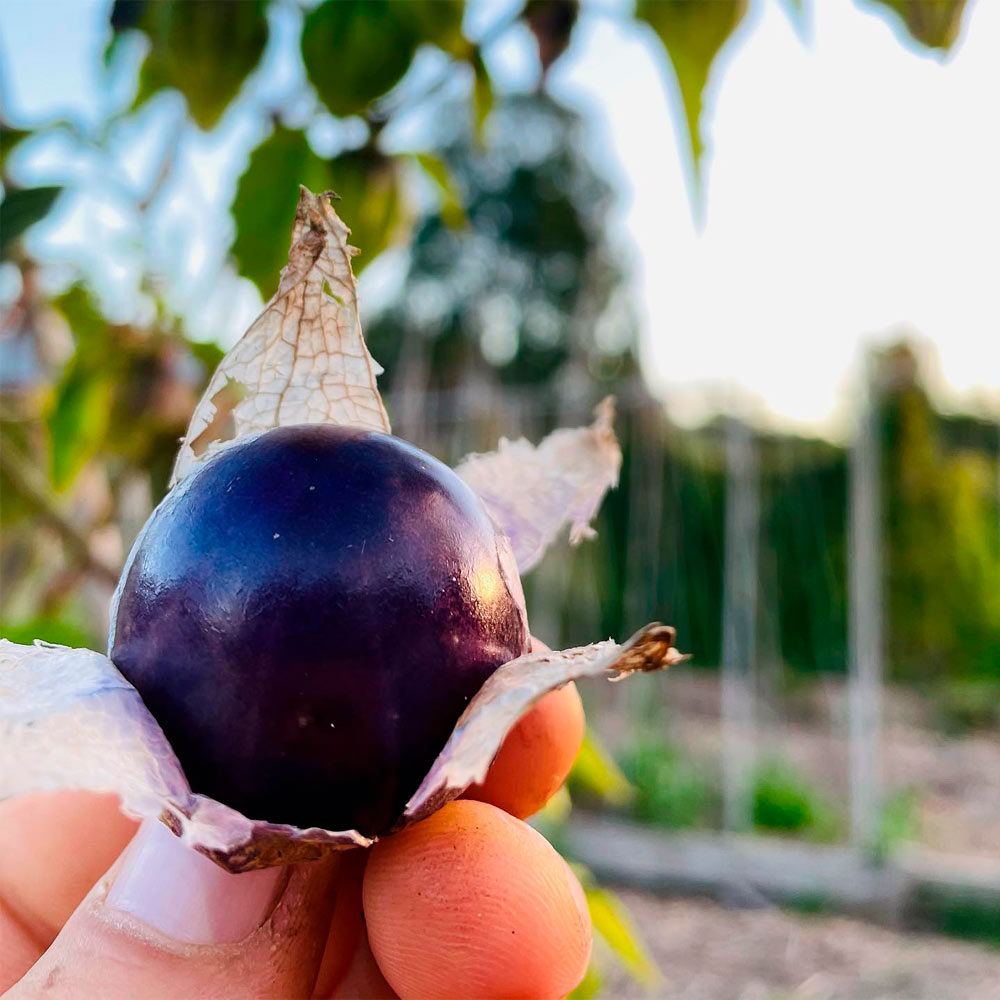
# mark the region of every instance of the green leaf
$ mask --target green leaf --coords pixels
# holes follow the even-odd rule
[[[37,639],[42,639],[47,643],[75,647],[92,648],[96,636],[73,622],[54,615],[40,615],[27,620],[14,622],[6,620],[0,622],[0,637],[22,645],[30,645]]]
[[[50,443],[50,477],[53,488],[58,491],[66,490],[86,463],[98,453],[108,433],[118,369],[110,343],[109,328],[81,287],[74,287],[53,303],[64,315],[73,333],[76,348],[55,389],[46,420]]]
[[[11,246],[30,226],[39,221],[48,213],[63,188],[56,186],[28,188],[8,188],[0,208],[0,258],[6,259]]]
[[[604,940],[612,953],[636,982],[648,988],[663,984],[663,976],[644,943],[640,932],[628,911],[614,893],[600,886],[588,867],[578,862],[570,862],[570,867],[583,888],[593,927]]]
[[[422,38],[420,24],[406,0],[342,0],[322,3],[306,16],[301,46],[307,74],[322,101],[334,115],[343,116],[361,113],[372,101],[392,88],[404,75]]]
[[[748,6],[747,0],[713,0],[709,2],[695,2],[691,0],[638,0],[636,16],[650,25],[663,43],[675,72],[683,103],[691,146],[693,167],[697,184],[704,145],[704,132],[701,126],[702,98],[713,61],[724,44],[743,18]]]
[[[473,103],[477,132],[481,137],[484,125],[493,107],[494,96],[490,77],[480,52],[477,48],[473,53],[471,60],[474,73],[473,96]]]
[[[16,144],[32,133],[30,132],[11,128],[0,120],[0,171],[5,167],[7,157]]]
[[[453,56],[464,60],[469,54],[471,46],[461,31],[464,9],[463,0],[410,0],[408,7],[418,23],[422,40],[436,45]]]
[[[607,943],[611,951],[635,980],[642,985],[652,987],[662,982],[663,977],[643,941],[638,928],[627,910],[614,893],[597,886],[584,887],[585,896],[594,928]]]
[[[305,18],[301,47],[307,74],[321,100],[332,113],[341,117],[362,113],[370,103],[394,87],[404,76],[418,47],[423,43],[435,44],[456,57],[464,58],[470,47],[461,32],[463,5],[459,0],[328,0],[312,10]]]
[[[270,297],[277,285],[280,270],[286,264],[300,183],[314,191],[333,190],[343,199],[338,211],[352,230],[352,241],[363,253],[353,261],[356,274],[386,246],[400,218],[400,204],[394,162],[371,149],[348,152],[329,162],[314,154],[303,132],[278,127],[269,139],[253,152],[247,169],[240,179],[233,207],[237,235],[232,250],[241,274],[253,280],[265,297]]]
[[[620,806],[627,804],[633,797],[634,789],[610,753],[604,746],[591,728],[587,728],[584,739],[570,775],[570,781],[574,787],[583,789],[595,796],[613,805]]]
[[[594,961],[591,960],[582,980],[569,996],[569,1000],[590,1000],[599,994],[604,984],[603,979]]]
[[[467,219],[462,202],[462,195],[443,160],[433,155],[421,153],[415,155],[415,159],[423,169],[435,182],[441,194],[441,216],[446,225],[452,228],[458,228],[464,225]]]
[[[111,22],[117,32],[136,25],[150,37],[151,48],[142,68],[136,105],[163,88],[176,88],[185,96],[191,116],[201,128],[208,129],[215,125],[240,89],[245,79],[258,63],[267,41],[266,0],[198,0],[162,0],[140,5],[131,0],[118,0],[111,11]]]
[[[928,47],[947,50],[955,43],[959,33],[965,0],[870,0],[870,2],[889,9],[901,18],[909,34],[917,41]]]

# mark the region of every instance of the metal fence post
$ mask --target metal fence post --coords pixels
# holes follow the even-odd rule
[[[723,820],[726,831],[747,829],[752,822],[751,779],[754,753],[756,632],[758,589],[759,481],[757,446],[752,429],[743,421],[731,418],[727,424],[726,440],[727,480],[726,502],[722,670],[723,780]]]
[[[849,681],[848,686],[851,831],[852,842],[859,851],[869,853],[876,845],[881,804],[881,698],[882,674],[882,621],[880,511],[880,468],[878,430],[878,402],[871,365],[869,361],[865,364],[855,440],[850,452],[848,585],[849,589]]]

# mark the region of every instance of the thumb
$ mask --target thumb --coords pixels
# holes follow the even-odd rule
[[[280,998],[310,996],[322,955],[332,911],[339,858],[231,875],[184,844],[158,822],[146,821],[118,863],[85,898],[46,952],[7,997],[17,1000],[44,995],[48,998],[94,998],[253,997]]]

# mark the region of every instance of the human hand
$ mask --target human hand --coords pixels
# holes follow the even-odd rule
[[[590,923],[581,888],[561,857],[521,819],[538,810],[564,780],[583,737],[583,712],[573,684],[547,695],[509,734],[485,782],[425,820],[363,851],[359,849],[293,866],[233,875],[181,844],[163,825],[150,820],[138,827],[119,812],[115,796],[70,792],[0,802],[0,987],[11,1000],[42,996],[55,998],[332,997],[562,997],[573,989],[584,973],[590,950]]]

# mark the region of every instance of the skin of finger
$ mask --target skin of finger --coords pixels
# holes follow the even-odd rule
[[[79,791],[69,791],[19,797],[0,802],[0,899],[44,946],[49,944],[79,904],[120,854],[135,832],[138,824],[121,813],[116,795]]]
[[[582,890],[564,861],[539,833],[497,807],[474,800],[456,800],[427,819],[374,845],[364,876],[363,902],[372,952],[387,981],[403,1000],[410,998],[556,998],[566,996],[583,977],[591,949],[591,926]]]
[[[0,997],[20,979],[44,951],[44,946],[24,925],[10,909],[0,899]]]
[[[325,1000],[334,996],[337,989],[344,981],[361,945],[363,936],[362,899],[362,882],[368,851],[360,848],[343,852],[341,856],[341,866],[329,930],[313,994],[315,1000]]]
[[[363,924],[363,930],[344,976],[336,989],[329,996],[329,1000],[397,1000],[397,995],[385,979],[372,953],[366,929]]]
[[[6,997],[10,1000],[100,997],[104,1000],[164,1000],[176,998],[298,998],[312,995],[334,907],[339,858],[335,854],[325,859],[292,866],[280,897],[263,925],[241,942],[219,946],[187,945],[167,938],[142,922],[104,904],[115,870],[102,878],[66,924],[50,948]]]
[[[585,726],[583,706],[576,685],[570,683],[543,697],[508,733],[483,783],[472,786],[464,793],[464,797],[491,803],[519,818],[526,818],[540,810],[566,779],[582,744]]]

